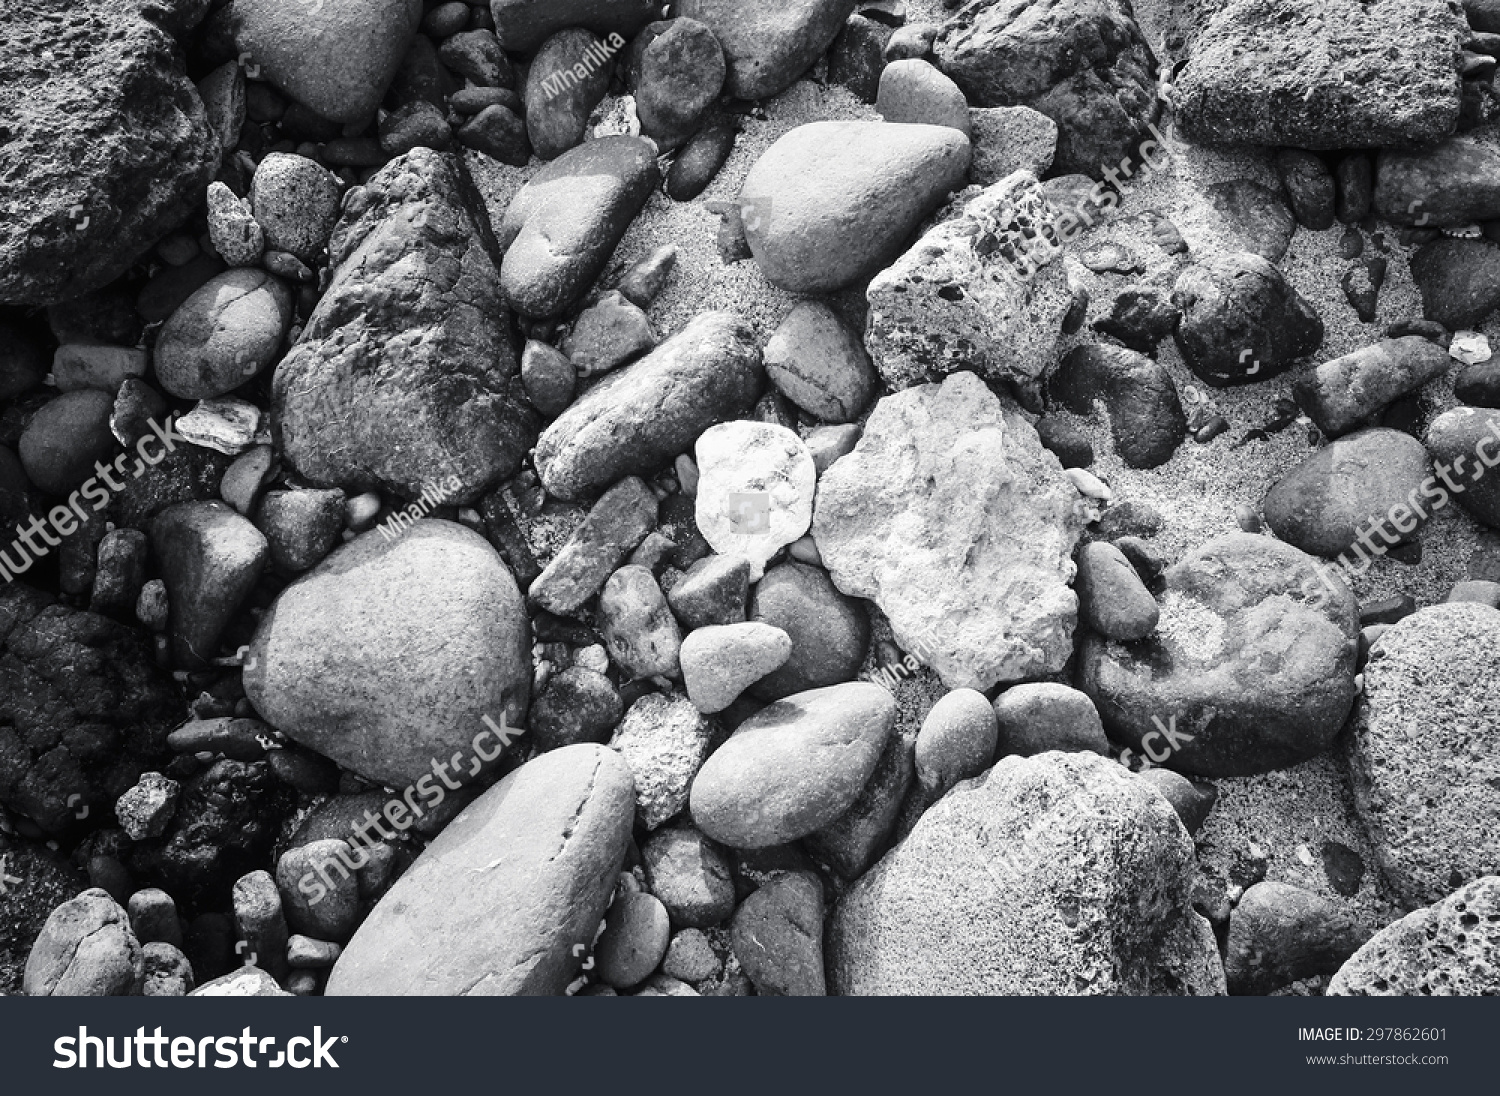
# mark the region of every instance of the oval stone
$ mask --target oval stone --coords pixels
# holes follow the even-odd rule
[[[276,360],[293,318],[293,295],[277,278],[255,268],[236,268],[215,277],[186,300],[163,325],[155,345],[154,362],[158,381],[169,394],[185,399],[208,399],[221,396],[244,384]]]

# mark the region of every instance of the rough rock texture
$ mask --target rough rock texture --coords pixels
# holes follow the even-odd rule
[[[499,748],[486,736],[484,717],[523,727],[531,679],[530,632],[519,590],[501,558],[480,535],[454,523],[424,519],[391,541],[380,531],[371,531],[344,546],[280,595],[262,621],[247,655],[244,681],[247,696],[267,721],[292,738],[372,780],[400,787],[432,773],[432,764],[458,754],[460,775],[472,776],[482,754],[492,760]]]
[[[43,845],[10,838],[5,843],[5,872],[14,879],[21,879],[22,885],[7,884],[7,890],[0,894],[0,992],[17,996],[22,990],[25,963],[30,949],[54,911],[87,888],[89,880],[62,856]]]
[[[1381,219],[1397,224],[1430,227],[1456,226],[1500,217],[1500,150],[1469,135],[1457,135],[1427,149],[1382,149],[1377,157],[1373,199],[1375,211]]]
[[[992,394],[977,376],[966,372],[880,400],[856,449],[827,470],[820,483],[814,521],[814,536],[833,581],[844,593],[874,600],[889,618],[897,642],[929,663],[949,687],[982,688],[1059,671],[1070,656],[1078,601],[1069,585],[1076,571],[1071,556],[1082,527],[1077,492],[1018,409]]]
[[[1355,601],[1341,580],[1294,547],[1260,535],[1234,533],[1207,542],[1164,572],[1157,632],[1143,641],[1119,644],[1086,634],[1079,650],[1078,687],[1091,696],[1112,736],[1172,770],[1206,776],[1239,776],[1286,767],[1325,751],[1342,727],[1355,696],[1354,677],[1358,621]]]
[[[1018,170],[1025,170],[1040,177],[1051,168],[1056,152],[1059,126],[1050,118],[1030,107],[1010,107],[970,108],[973,151],[970,178],[973,183],[986,187],[998,182]]]
[[[968,138],[950,127],[861,121],[820,121],[795,127],[767,150],[746,176],[738,201],[749,248],[767,279],[789,292],[811,295],[834,292],[875,274],[900,255],[913,231],[966,179],[971,156]]]
[[[60,905],[48,919],[31,950],[26,966],[22,991],[28,996],[127,996],[139,994],[144,971],[142,951],[126,912],[103,889],[93,888]]]
[[[1450,603],[1424,608],[1387,629],[1372,649],[1364,671],[1364,696],[1349,749],[1356,806],[1386,879],[1410,907],[1437,902],[1457,886],[1493,872],[1500,861],[1500,743],[1495,733],[1500,707],[1492,688],[1500,662],[1500,612],[1478,603]]]
[[[700,475],[695,502],[696,523],[705,540],[719,554],[747,559],[751,564],[751,581],[759,581],[767,561],[780,549],[805,535],[811,522],[817,475],[812,458],[797,433],[777,424],[737,421],[712,426],[699,437],[693,450]]]
[[[973,369],[990,378],[1030,385],[1054,363],[1056,344],[1072,298],[1057,242],[1055,212],[1033,174],[1019,170],[967,202],[961,214],[932,228],[896,262],[873,278],[866,294],[871,308],[865,339],[872,361],[888,385],[897,389],[940,378],[959,368]]]
[[[1169,460],[1187,435],[1187,422],[1175,384],[1163,365],[1135,351],[1102,343],[1082,345],[1072,349],[1048,381],[1048,393],[1075,414],[1091,414],[1096,398],[1104,401],[1116,452],[1129,467],[1153,469]]]
[[[481,202],[455,159],[420,147],[388,165],[363,188],[351,191],[329,248],[334,277],[299,340],[277,368],[273,384],[273,416],[284,452],[298,471],[315,483],[357,491],[379,489],[415,500],[426,486],[457,475],[461,484],[448,501],[471,502],[518,469],[540,426],[534,411],[511,395],[509,382],[519,370],[498,278],[499,259]]]
[[[650,474],[682,452],[708,427],[748,412],[758,395],[763,370],[755,333],[742,318],[721,311],[701,314],[645,358],[610,375],[574,403],[545,430],[536,446],[535,463],[547,493],[569,501],[604,487],[629,474]]]
[[[637,807],[643,826],[652,831],[686,808],[691,783],[706,758],[715,728],[685,697],[651,692],[634,703],[621,721],[609,745],[625,759],[634,776]]]
[[[338,960],[325,991],[332,996],[389,995],[558,995],[573,977],[604,913],[629,841],[636,806],[630,770],[617,753],[595,744],[580,744],[546,753],[515,771],[465,809],[440,834],[377,905]]]
[[[841,994],[1211,995],[1225,993],[1223,972],[1209,925],[1189,909],[1194,865],[1192,843],[1166,799],[1111,760],[1090,754],[1049,753],[1035,758],[1005,758],[983,776],[962,783],[926,813],[910,835],[840,899],[831,924],[828,963],[832,991]]]
[[[53,603],[53,597],[17,582],[0,586],[0,805],[32,820],[49,834],[63,834],[85,819],[107,817],[113,802],[136,782],[142,772],[162,764],[168,731],[183,713],[182,699],[168,676],[156,669],[148,637],[96,613],[73,610]]]
[[[126,271],[139,255],[188,216],[218,166],[221,148],[171,35],[187,31],[191,7],[154,0],[29,0],[0,8],[0,276],[0,303],[44,305],[98,288]]]
[[[852,0],[760,0],[752,5],[736,0],[683,0],[672,12],[705,23],[721,43],[728,64],[727,91],[736,98],[751,100],[768,98],[784,91],[828,49],[856,5]]]
[[[1054,167],[1059,174],[1081,173],[1097,177],[1102,166],[1110,166],[1133,153],[1141,132],[1156,121],[1159,109],[1155,93],[1155,58],[1135,20],[1128,0],[972,0],[950,19],[934,44],[939,66],[961,86],[973,106],[1028,106],[1055,120],[1059,129]]]
[[[1276,882],[1261,882],[1248,888],[1231,915],[1225,959],[1226,979],[1231,995],[1265,995],[1301,979],[1335,972],[1370,935],[1332,901],[1294,886]]]
[[[1473,882],[1431,906],[1411,913],[1377,933],[1347,961],[1328,985],[1327,996],[1500,996],[1500,876],[1490,875]]]
[[[1187,66],[1178,77],[1178,122],[1185,137],[1204,143],[1247,143],[1315,149],[1358,148],[1428,143],[1451,134],[1459,119],[1460,83],[1455,63],[1458,47],[1469,31],[1456,7],[1442,0],[1327,0],[1314,11],[1295,0],[1237,0],[1219,10],[1194,44]]]

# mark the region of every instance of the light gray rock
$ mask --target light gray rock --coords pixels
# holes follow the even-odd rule
[[[649,830],[655,830],[687,807],[691,783],[706,759],[715,729],[684,697],[650,693],[640,698],[626,712],[608,745],[623,756],[634,776],[637,806],[641,822]]]
[[[970,170],[970,181],[982,187],[991,186],[1019,170],[1024,170],[1040,178],[1047,173],[1053,163],[1058,139],[1058,124],[1045,114],[1026,106],[970,108],[973,149],[973,160]]]
[[[1430,906],[1411,913],[1383,929],[1360,948],[1338,971],[1326,989],[1326,996],[1493,996],[1500,993],[1500,876],[1489,875],[1472,882]]]
[[[796,432],[776,424],[739,420],[710,427],[698,438],[694,450],[699,475],[695,506],[696,524],[704,539],[719,554],[747,559],[751,566],[750,580],[759,581],[767,561],[783,547],[802,537],[811,525],[817,474],[810,455]]]
[[[1017,684],[1003,691],[994,701],[993,708],[998,726],[998,750],[1000,755],[1013,754],[1028,756],[1053,750],[1068,752],[1086,751],[1104,755],[1108,754],[1108,742],[1097,709],[1086,694],[1061,683],[1041,682]]]
[[[314,160],[298,155],[272,152],[266,155],[257,166],[251,185],[251,198],[256,222],[263,228],[267,245],[271,248],[291,253],[306,264],[318,261],[328,244],[338,218],[342,196],[338,178]]]
[[[848,423],[857,419],[875,394],[877,380],[861,338],[831,307],[819,301],[801,301],[793,307],[767,342],[763,355],[767,374],[775,388],[803,410],[826,423]]]
[[[157,378],[168,394],[185,399],[205,399],[221,396],[246,383],[277,360],[293,318],[293,293],[278,279],[258,269],[234,269],[217,276],[189,297],[172,315],[159,331],[152,359]]]
[[[721,849],[700,832],[685,824],[660,830],[642,845],[642,857],[650,890],[667,906],[674,927],[707,928],[729,918],[735,907],[736,895],[731,866]]]
[[[743,622],[724,625],[712,625],[696,629],[683,640],[680,657],[685,688],[694,706],[703,713],[716,713],[729,707],[749,686],[785,664],[792,654],[792,640],[784,630],[759,622]]]
[[[651,570],[641,564],[629,564],[612,573],[600,593],[598,615],[599,630],[611,659],[627,677],[633,679],[659,676],[676,678],[680,675],[679,654],[682,640],[681,631]]]
[[[26,962],[22,990],[26,996],[127,996],[139,994],[144,971],[142,950],[131,928],[128,914],[102,889],[92,887],[54,909],[32,945]]]
[[[706,24],[722,45],[728,69],[725,90],[735,98],[751,100],[770,98],[786,90],[827,50],[855,6],[852,0],[770,0],[748,5],[735,0],[683,0],[672,12]]]
[[[1454,361],[1441,346],[1419,336],[1385,340],[1322,364],[1296,384],[1297,401],[1324,433],[1331,437],[1350,432],[1376,417],[1387,405],[1445,374]]]
[[[1072,552],[1083,526],[1076,489],[1015,405],[992,394],[976,375],[963,371],[936,385],[924,385],[879,400],[855,451],[832,465],[820,482],[812,534],[835,585],[846,594],[873,599],[890,620],[896,641],[932,667],[949,688],[981,688],[1058,671],[1070,656],[1077,613]]]

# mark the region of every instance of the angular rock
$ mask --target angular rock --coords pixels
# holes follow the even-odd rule
[[[584,522],[531,585],[527,597],[541,608],[558,615],[573,615],[604,586],[605,581],[624,563],[629,554],[656,525],[659,502],[641,478],[628,476],[602,495]]]
[[[8,4],[0,17],[0,116],[5,119],[4,141],[0,143],[0,179],[4,179],[4,198],[0,200],[0,303],[42,305],[77,296],[111,282],[192,212],[218,165],[222,149],[195,88],[185,75],[183,57],[173,36],[188,31],[190,5],[166,5],[153,0],[39,0],[24,7]]]
[[[759,581],[766,562],[779,550],[805,534],[811,522],[817,475],[810,455],[796,433],[778,425],[740,420],[711,427],[698,438],[694,451],[700,475],[696,497],[696,523],[706,541],[720,554],[745,558],[751,563],[750,580]]]
[[[1292,0],[1237,0],[1219,9],[1193,44],[1188,64],[1177,78],[1177,115],[1184,137],[1207,144],[1258,144],[1313,149],[1366,148],[1430,143],[1451,134],[1458,120],[1460,100],[1455,61],[1457,47],[1469,32],[1451,5],[1435,0],[1335,0],[1321,7],[1314,21]]]
[[[881,687],[861,682],[810,690],[776,702],[750,718],[704,764],[691,788],[691,808],[694,822],[707,836],[736,848],[762,848],[795,840],[830,824],[851,807],[874,770],[886,746],[896,716],[895,701]]]
[[[1075,414],[1092,414],[1095,399],[1103,399],[1116,452],[1127,465],[1134,468],[1154,468],[1168,461],[1187,436],[1187,422],[1176,387],[1164,366],[1136,351],[1103,344],[1083,344],[1071,350],[1048,382],[1048,393]]]
[[[613,291],[606,294],[579,315],[564,342],[562,349],[580,376],[587,377],[610,371],[652,349],[657,345],[657,337],[645,312],[619,292]]]
[[[734,0],[685,0],[673,8],[674,14],[701,22],[711,30],[723,48],[728,70],[725,88],[734,98],[752,100],[770,98],[786,90],[828,49],[856,5],[850,0],[767,0],[750,6]]]
[[[860,336],[830,306],[818,301],[803,301],[794,306],[774,332],[762,352],[767,374],[774,387],[805,412],[827,423],[855,422],[873,397],[877,381]]]
[[[1077,491],[1016,407],[992,394],[977,377],[967,372],[879,400],[856,450],[829,469],[820,483],[813,532],[834,584],[845,593],[874,600],[890,620],[896,641],[908,650],[918,649],[949,688],[980,688],[1058,671],[1070,656],[1077,603],[1069,584],[1075,574],[1071,555],[1082,527]]]
[[[1325,328],[1315,309],[1295,291],[1273,265],[1258,255],[1245,252],[1207,257],[1178,276],[1172,298],[1183,314],[1174,338],[1185,362],[1202,381],[1216,388],[1260,382],[1284,373],[1296,360],[1314,352],[1322,343]]]
[[[329,248],[333,277],[298,341],[278,367],[272,385],[272,410],[283,452],[302,475],[317,484],[358,492],[375,488],[414,500],[434,478],[456,476],[461,483],[449,501],[461,505],[475,500],[515,471],[536,437],[537,416],[510,392],[517,364],[483,205],[454,158],[420,147],[384,167],[365,187],[351,192]]]
[[[687,807],[690,786],[708,754],[714,728],[687,699],[652,692],[635,701],[621,722],[608,745],[623,756],[634,776],[637,811],[646,830],[655,830]]]
[[[441,832],[373,910],[336,963],[325,992],[331,996],[431,994],[445,996],[560,995],[578,970],[583,953],[603,915],[629,841],[635,803],[630,770],[618,754],[598,745],[575,745],[544,754],[515,771],[475,801]],[[476,922],[487,924],[491,931],[473,932]]]
[[[1319,365],[1312,374],[1299,380],[1294,387],[1297,402],[1326,436],[1339,436],[1373,420],[1385,407],[1447,372],[1453,361],[1442,347],[1416,335],[1382,341]]]
[[[650,569],[638,564],[630,564],[614,572],[605,583],[599,599],[598,626],[611,659],[628,679],[679,676],[680,630]]]
[[[930,229],[910,250],[871,281],[866,295],[871,308],[864,340],[874,364],[888,385],[897,389],[942,378],[957,369],[975,369],[988,378],[1030,386],[1054,363],[1057,339],[1072,300],[1056,237],[1055,213],[1033,175],[1019,171],[968,201],[961,214]]]
[[[1364,696],[1350,744],[1351,775],[1356,807],[1386,880],[1409,908],[1439,902],[1458,882],[1471,881],[1490,872],[1500,856],[1500,807],[1495,798],[1500,775],[1500,748],[1493,733],[1497,705],[1487,684],[1495,670],[1494,640],[1500,635],[1500,612],[1478,603],[1447,603],[1420,610],[1384,631],[1364,668]]]
[[[544,487],[556,497],[572,501],[630,474],[650,474],[690,446],[709,426],[748,413],[758,394],[762,366],[754,332],[745,321],[730,313],[703,313],[643,359],[606,377],[566,410],[543,433],[536,447],[535,462]]]
[[[767,280],[790,292],[805,295],[830,293],[871,277],[900,255],[912,233],[967,176],[971,149],[964,135],[948,127],[855,121],[819,121],[796,127],[768,148],[747,174],[738,202],[750,249]]]
[[[338,218],[342,196],[338,178],[315,161],[299,155],[269,153],[257,166],[252,182],[251,195],[256,221],[263,227],[268,247],[291,253],[306,263],[318,262],[328,244]]]
[[[689,630],[715,625],[730,625],[744,621],[749,587],[750,563],[743,558],[717,555],[710,555],[694,563],[679,582],[666,593],[669,605],[681,623]]]
[[[973,157],[970,172],[971,182],[987,188],[1019,170],[1041,177],[1052,167],[1058,140],[1058,124],[1046,115],[1027,106],[972,108],[969,113],[972,133]]]
[[[1472,882],[1428,907],[1420,909],[1387,926],[1367,942],[1339,969],[1326,990],[1327,996],[1479,996],[1500,994],[1500,901],[1500,876],[1490,875]]]
[[[245,661],[245,693],[262,717],[289,737],[373,781],[402,787],[434,771],[433,764],[459,754],[460,775],[471,777],[505,745],[479,745],[494,736],[484,718],[523,727],[532,673],[529,629],[521,596],[506,565],[481,536],[453,523],[424,518],[392,541],[382,532],[367,532],[344,546],[283,592],[263,617]]]
[[[203,669],[218,652],[219,637],[259,578],[269,553],[268,541],[254,525],[220,501],[179,503],[164,510],[150,523],[152,549],[159,562],[168,597],[174,662],[183,669]]]
[[[1108,758],[1084,754],[1046,754],[1038,758],[1005,758],[982,777],[959,785],[926,813],[910,835],[838,901],[830,926],[827,957],[831,991],[843,995],[922,994],[1151,995],[1224,994],[1223,972],[1210,927],[1189,908],[1194,866],[1193,845],[1167,801]]]
[[[1247,775],[1286,767],[1325,751],[1344,724],[1355,695],[1354,674],[1358,621],[1355,601],[1341,581],[1296,548],[1264,536],[1234,532],[1204,544],[1164,572],[1158,628],[1150,638],[1134,643],[1117,643],[1086,633],[1078,654],[1077,684],[1094,702],[1111,736],[1178,772],[1215,777]]]

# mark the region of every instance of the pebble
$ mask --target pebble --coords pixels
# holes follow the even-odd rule
[[[648,309],[668,283],[676,267],[679,252],[675,244],[668,244],[657,248],[643,258],[631,265],[621,277],[615,288],[622,295],[641,309]]]
[[[276,490],[266,494],[259,507],[256,523],[269,543],[271,561],[278,567],[291,572],[306,572],[323,560],[337,544],[344,525],[345,494],[341,489]]]
[[[1217,799],[1217,789],[1209,783],[1197,784],[1177,773],[1165,768],[1153,767],[1144,769],[1137,774],[1138,778],[1154,786],[1172,806],[1190,836],[1195,835],[1201,828]]]
[[[1334,176],[1320,155],[1302,149],[1284,148],[1276,152],[1275,165],[1283,186],[1287,193],[1291,209],[1299,224],[1312,231],[1323,231],[1332,227],[1335,221],[1336,190]]]
[[[164,509],[150,524],[152,549],[159,562],[171,612],[170,623],[175,664],[182,668],[202,668],[217,652],[219,637],[259,577],[270,550],[265,537],[249,521],[221,502],[183,502]]]
[[[656,676],[676,677],[680,674],[679,655],[682,639],[680,630],[652,573],[643,566],[626,565],[613,573],[605,583],[599,598],[599,628],[612,661],[630,678],[638,679]]]
[[[729,67],[725,89],[735,100],[766,100],[788,89],[830,47],[850,13],[850,5],[842,0],[803,0],[771,7],[744,5],[735,0],[685,0],[673,7],[673,14],[706,23],[722,46]]]
[[[545,417],[554,418],[561,414],[573,401],[578,372],[565,353],[547,344],[533,339],[526,342],[521,361],[521,378],[528,397]]]
[[[1293,982],[1318,975],[1334,974],[1369,936],[1348,913],[1326,898],[1284,883],[1266,881],[1247,888],[1231,915],[1224,969],[1231,995],[1266,995]]]
[[[993,708],[983,694],[974,689],[962,688],[948,692],[936,702],[924,718],[915,741],[914,756],[915,774],[929,801],[934,802],[960,781],[980,774],[993,764],[998,740],[998,726]]]
[[[1082,547],[1077,556],[1078,572],[1075,583],[1082,618],[1091,628],[1110,639],[1129,641],[1144,639],[1156,629],[1159,613],[1155,600],[1120,549],[1106,541],[1095,541]]]
[[[142,944],[161,942],[181,948],[183,941],[182,927],[174,899],[166,892],[158,888],[146,888],[132,893],[127,906],[132,930]]]
[[[751,690],[762,700],[777,700],[805,690],[852,681],[865,659],[870,640],[869,618],[859,602],[840,593],[824,570],[798,563],[785,563],[770,569],[755,587],[748,618],[780,629],[792,639],[792,657],[779,669],[763,677]]]
[[[514,88],[515,78],[512,67],[496,34],[489,30],[477,29],[453,34],[438,47],[439,58],[448,69],[476,86]]]
[[[142,947],[143,973],[141,997],[185,997],[195,988],[191,963],[178,947],[166,942],[149,942]]]
[[[142,841],[163,835],[175,812],[179,791],[178,783],[156,772],[146,772],[141,775],[136,784],[120,796],[115,805],[115,814],[125,832],[133,841]]]
[[[970,172],[970,181],[982,187],[991,186],[1019,170],[1025,170],[1041,178],[1052,166],[1058,141],[1058,125],[1050,117],[1028,106],[992,106],[969,109],[973,156]]]
[[[545,161],[554,160],[583,142],[590,115],[606,94],[613,66],[613,53],[599,37],[579,26],[557,32],[536,53],[529,72],[524,99],[526,104],[526,129],[538,157]]]
[[[225,183],[215,181],[209,185],[207,194],[208,228],[214,251],[231,267],[250,267],[259,264],[265,249],[265,236],[262,227],[255,219],[249,202],[236,196]]]
[[[442,110],[428,101],[415,99],[383,118],[379,128],[379,147],[384,156],[400,157],[418,147],[446,150],[452,146],[454,134]],[[472,136],[476,129],[472,121],[463,127]],[[479,147],[481,151],[490,152],[488,148],[474,144],[472,140],[464,142],[471,147]]]
[[[178,418],[173,426],[184,440],[195,446],[212,450],[230,456],[236,456],[251,448],[257,441],[270,442],[269,430],[262,430],[262,411],[247,401],[231,398],[215,398],[200,401],[189,413]]]
[[[334,965],[342,951],[340,945],[334,942],[315,938],[300,934],[293,934],[288,939],[287,959],[290,966],[299,969],[325,969]]]
[[[875,395],[877,379],[861,338],[830,306],[813,300],[797,303],[779,325],[764,348],[763,357],[767,375],[779,391],[808,414],[827,423],[847,423],[856,421]]]
[[[232,888],[233,915],[239,938],[245,946],[242,953],[247,965],[258,966],[278,980],[285,977],[288,970],[286,959],[288,931],[280,894],[270,873],[258,869],[239,878]]]
[[[139,992],[144,973],[142,949],[130,926],[128,914],[104,890],[92,887],[53,909],[30,948],[21,990],[27,996],[126,996]],[[87,940],[89,947],[80,947]]]
[[[263,229],[267,248],[289,252],[305,263],[315,262],[326,250],[340,207],[342,196],[337,178],[315,161],[299,155],[270,153],[260,162],[253,177],[250,196],[256,220]]]
[[[1053,750],[1086,751],[1107,755],[1108,745],[1101,719],[1093,702],[1085,693],[1066,685],[1044,682],[1014,685],[1000,693],[992,705],[998,728],[997,756],[1016,754],[1028,756]]]
[[[757,889],[736,909],[729,938],[736,958],[750,978],[759,996],[826,996],[822,940],[824,915],[823,887],[815,875],[806,871],[778,875]]]
[[[1374,323],[1377,317],[1378,294],[1383,285],[1388,267],[1387,260],[1382,257],[1374,257],[1354,264],[1341,276],[1340,287],[1350,305],[1355,311],[1362,324]]]
[[[646,840],[641,850],[647,881],[651,891],[667,907],[673,928],[708,928],[723,922],[734,912],[736,896],[730,865],[720,848],[691,826],[675,826],[660,830]]]
[[[645,312],[618,291],[610,291],[581,313],[575,321],[561,348],[580,377],[589,377],[608,372],[654,349],[657,344],[657,337]]]
[[[1500,245],[1484,239],[1442,238],[1422,247],[1410,260],[1412,276],[1422,296],[1424,316],[1452,330],[1476,327],[1500,305]]]
[[[700,122],[721,91],[728,71],[722,49],[711,29],[692,18],[679,18],[651,25],[641,37],[647,42],[634,59],[635,99],[642,134],[654,139],[665,152],[679,146],[697,130]]]
[[[880,77],[876,109],[888,123],[918,123],[952,127],[970,138],[972,132],[968,104],[964,94],[953,80],[926,60],[895,60],[886,66]]]
[[[708,938],[700,929],[687,928],[673,934],[660,968],[664,974],[688,983],[700,983],[720,973],[722,965]]]
[[[95,473],[95,462],[107,461],[117,450],[117,442],[110,430],[109,423],[114,401],[108,393],[95,389],[83,389],[59,395],[38,409],[19,438],[17,453],[27,478],[33,485],[50,495],[64,497]]]
[[[164,632],[169,622],[169,608],[165,583],[162,579],[152,578],[144,584],[135,606],[136,617],[144,627],[153,632]]]
[[[707,556],[693,564],[682,578],[667,594],[669,605],[683,626],[689,629],[733,625],[745,620],[751,568],[749,561],[741,557],[714,554]]]
[[[1186,436],[1187,424],[1178,390],[1164,366],[1136,351],[1101,343],[1082,344],[1068,353],[1048,382],[1049,397],[1077,415],[1092,415],[1095,401],[1102,398],[1109,417],[1111,435],[1118,455],[1132,468],[1153,468],[1168,461]],[[1062,461],[1073,479],[1092,461],[1092,448],[1088,448],[1089,461],[1075,459]]]
[[[552,676],[534,703],[530,716],[530,730],[538,749],[546,751],[581,742],[606,743],[625,712],[620,696],[608,678],[596,670],[575,665]]]
[[[708,753],[716,729],[682,695],[648,692],[633,700],[608,745],[623,756],[633,773],[638,817],[647,830],[655,829],[681,813],[688,803],[690,785]]]
[[[1172,297],[1182,311],[1182,320],[1174,337],[1188,367],[1207,384],[1215,387],[1262,382],[1283,373],[1299,359],[1315,352],[1323,341],[1324,325],[1313,306],[1304,300],[1269,261],[1248,252],[1207,256],[1178,276]]]
[[[597,943],[594,952],[597,974],[603,981],[617,989],[624,990],[638,985],[656,970],[667,951],[671,937],[668,911],[662,902],[650,894],[640,893],[623,896],[609,909],[604,930]]]
[[[158,381],[170,395],[191,400],[209,399],[227,394],[257,376],[277,359],[293,318],[292,294],[278,279],[260,270],[246,268],[230,270],[211,279],[176,309],[158,333],[153,361]]]
[[[717,176],[733,150],[740,131],[740,118],[727,114],[714,114],[679,150],[666,178],[666,190],[669,197],[678,202],[690,201],[700,195]]]
[[[1297,402],[1324,433],[1331,437],[1345,434],[1374,419],[1381,410],[1403,396],[1416,391],[1447,372],[1453,361],[1441,347],[1415,335],[1396,339],[1388,339],[1324,363],[1293,386]]]
[[[460,143],[485,154],[501,163],[516,167],[525,167],[530,160],[531,148],[524,121],[513,106],[495,104],[486,106],[459,128],[456,135]]]
[[[242,515],[249,516],[256,507],[263,491],[270,483],[276,468],[274,449],[269,445],[257,445],[238,456],[225,473],[220,482],[220,497]]]
[[[549,612],[564,616],[576,614],[586,602],[602,589],[606,581],[656,526],[659,506],[657,498],[640,478],[627,476],[600,496],[587,517],[533,583],[528,594],[532,602]]]
[[[820,477],[840,458],[853,452],[861,436],[861,427],[855,423],[836,426],[821,426],[812,428],[803,439],[813,460],[816,473]]]
[[[687,695],[700,712],[712,714],[723,711],[751,685],[787,662],[792,653],[792,640],[780,629],[756,621],[697,628],[688,634],[681,647],[681,667]]]

